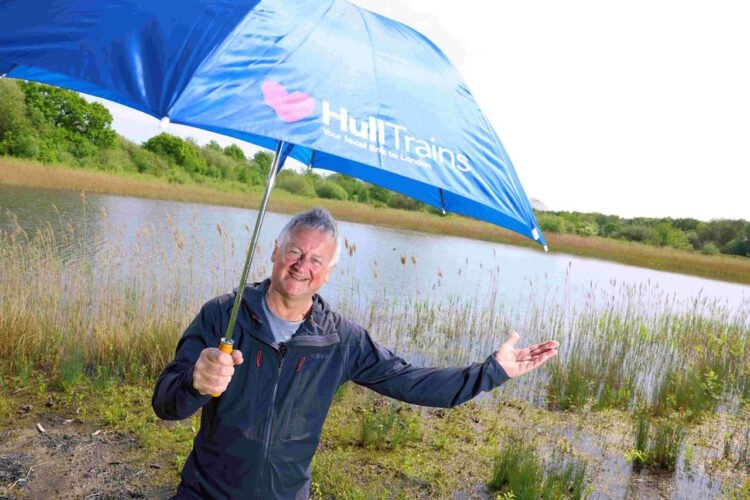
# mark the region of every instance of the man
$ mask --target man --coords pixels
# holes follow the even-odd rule
[[[327,211],[317,208],[294,216],[279,234],[271,259],[273,264],[271,279],[246,287],[233,336],[235,351],[230,355],[216,349],[228,323],[234,298],[232,293],[209,301],[180,338],[175,358],[158,378],[152,403],[157,416],[166,419],[184,419],[202,407],[201,426],[183,471],[176,498],[308,498],[310,466],[325,418],[337,387],[349,380],[396,399],[420,405],[452,407],[535,368],[556,354],[557,342],[549,341],[519,351],[513,348],[519,337],[514,331],[508,340],[483,362],[460,368],[418,368],[375,343],[363,328],[333,312],[317,294],[336,265],[340,250],[340,239],[336,223]]]

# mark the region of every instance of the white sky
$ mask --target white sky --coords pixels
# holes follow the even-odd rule
[[[508,151],[528,195],[542,201],[548,209],[590,211],[622,215],[749,219],[750,151],[750,2],[737,0],[692,1],[630,0],[617,2],[598,0],[449,1],[445,0],[353,0],[358,5],[411,25],[434,41],[457,66]],[[139,143],[160,131],[156,120],[111,104],[117,131]],[[171,125],[168,132],[195,137],[201,144],[216,136]]]

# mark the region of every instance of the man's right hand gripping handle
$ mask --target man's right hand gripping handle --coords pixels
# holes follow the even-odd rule
[[[193,373],[193,387],[202,395],[210,394],[215,397],[220,396],[226,389],[234,373],[234,365],[238,365],[242,363],[243,359],[241,351],[232,349],[232,344],[222,343],[219,348],[207,348],[202,351],[195,365]]]

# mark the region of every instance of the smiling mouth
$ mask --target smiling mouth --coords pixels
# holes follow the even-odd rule
[[[289,274],[289,278],[290,277],[296,281],[298,281],[303,282],[307,280],[304,276],[300,276],[293,274],[295,273],[290,272]]]

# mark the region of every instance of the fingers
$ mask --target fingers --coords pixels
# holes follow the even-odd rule
[[[235,371],[234,364],[240,364],[243,362],[241,351],[237,350],[233,351],[232,355],[227,354],[216,348],[207,348],[202,351],[200,356],[194,367],[193,376],[193,386],[200,394],[220,394],[225,391]]]
[[[559,347],[559,343],[557,341],[549,340],[544,342],[530,346],[528,348],[529,354],[533,356],[543,353],[547,351],[556,349]]]
[[[557,355],[557,350],[550,350],[533,358],[528,362],[526,371],[530,371],[536,368],[541,365],[549,359]]]
[[[205,353],[208,360],[209,361],[216,364],[220,364],[226,366],[234,366],[233,357],[228,354],[223,352],[216,348],[208,348],[201,352],[201,357]],[[239,351],[233,351],[234,353]]]
[[[553,340],[549,340],[544,342],[532,345],[521,350],[516,351],[520,354],[527,354],[533,356],[559,347],[559,343]]]

